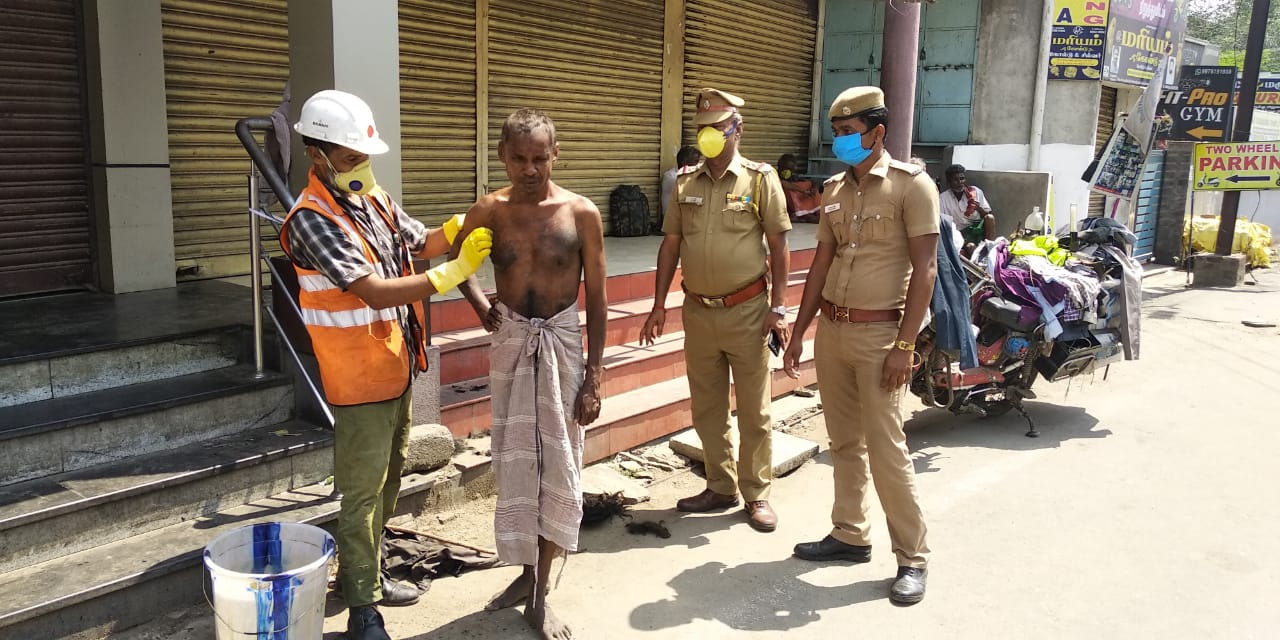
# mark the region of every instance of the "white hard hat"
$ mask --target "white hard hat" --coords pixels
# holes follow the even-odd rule
[[[310,97],[303,105],[298,122],[293,127],[301,135],[336,144],[363,153],[373,155],[385,153],[390,148],[381,139],[375,126],[371,110],[363,100],[353,94],[336,90],[322,90]]]

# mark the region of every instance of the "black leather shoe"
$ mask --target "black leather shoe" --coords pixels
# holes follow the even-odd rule
[[[349,609],[349,615],[346,634],[347,640],[391,640],[384,627],[384,623],[380,614],[374,606],[362,606]]]
[[[865,563],[870,561],[871,555],[871,546],[851,545],[842,542],[829,535],[817,542],[798,543],[794,548],[794,555],[802,559],[812,561],[835,561],[839,560],[857,563]]]
[[[421,595],[420,591],[414,586],[404,582],[394,580],[382,575],[381,582],[382,599],[379,604],[387,606],[409,606],[418,602]]]
[[[899,567],[896,579],[891,588],[890,598],[894,603],[903,604],[914,604],[920,602],[925,596],[927,573],[927,569],[908,567]]]

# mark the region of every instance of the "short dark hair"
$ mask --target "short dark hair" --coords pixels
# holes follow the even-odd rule
[[[887,130],[888,120],[888,110],[884,107],[877,107],[860,113],[854,116],[863,122],[867,130],[873,129],[878,125],[884,125]]]
[[[540,110],[531,108],[521,108],[514,112],[507,118],[502,127],[499,144],[504,144],[515,135],[528,135],[539,129],[545,129],[549,135],[551,145],[557,144],[556,128],[552,119]]]
[[[304,146],[311,146],[316,147],[322,151],[326,156],[341,145],[321,140],[308,136],[303,136],[303,140]]]
[[[680,148],[677,154],[676,160],[678,166],[683,166],[695,164],[699,161],[701,154],[699,150],[693,146],[687,145]]]
[[[798,165],[798,159],[796,155],[791,153],[785,153],[780,156],[776,165],[780,167],[787,164],[794,164]]]
[[[954,176],[960,174],[966,173],[966,169],[963,165],[959,164],[953,164],[948,167],[945,171],[945,177],[949,179]]]

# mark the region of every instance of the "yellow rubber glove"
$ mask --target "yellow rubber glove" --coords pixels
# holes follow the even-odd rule
[[[441,227],[448,244],[452,245],[458,233],[463,227],[465,219],[465,214],[456,214],[447,220]]]
[[[490,228],[480,227],[471,232],[462,243],[459,257],[427,271],[425,274],[435,288],[437,293],[443,294],[452,289],[478,270],[484,260],[490,253],[492,245],[492,236]]]

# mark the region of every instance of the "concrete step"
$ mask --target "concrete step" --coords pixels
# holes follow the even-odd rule
[[[597,421],[587,428],[584,455],[584,463],[594,462],[657,439],[665,437],[689,427],[692,422],[687,378],[682,376],[675,379],[629,391],[610,398],[603,403],[601,414]],[[776,399],[789,394],[799,387],[806,387],[816,383],[816,373],[813,362],[813,340],[807,333],[800,365],[800,379],[790,379],[781,369],[781,358],[770,356],[771,381],[771,396]],[[731,410],[734,405],[731,388]]]
[[[244,332],[241,327],[226,327],[194,335],[156,336],[142,342],[122,342],[89,352],[32,354],[0,361],[0,408],[70,396],[228,367],[238,363]]]
[[[205,599],[202,548],[226,531],[261,522],[302,522],[332,529],[339,509],[332,484],[317,483],[133,536],[0,575],[0,638],[31,640],[96,640],[152,619],[163,613],[199,604]],[[398,514],[417,511],[436,494],[463,491],[458,486],[459,473],[450,466],[448,473],[412,474],[403,477]]]
[[[795,470],[818,453],[819,443],[776,431],[772,434],[771,453],[772,476],[776,478]],[[695,430],[690,428],[675,435],[668,441],[672,451],[688,458],[705,463],[705,453],[702,442]],[[738,433],[735,429],[730,435],[732,450],[736,459],[739,442]]]
[[[433,343],[441,348],[441,385],[447,385],[469,381],[487,376],[490,338],[483,328],[476,326],[456,330],[433,336]],[[641,331],[653,305],[652,292],[648,297],[609,304],[605,347],[628,344],[638,344]],[[683,330],[682,310],[684,295],[678,288],[667,295],[664,333],[671,334]],[[786,302],[788,306],[797,307],[801,300],[806,271],[793,271],[789,278]],[[579,323],[585,333],[586,314],[579,311]]]
[[[7,454],[0,458],[0,485],[78,470],[130,457],[178,448],[207,439],[289,420],[294,408],[291,377],[270,371],[261,379],[254,379],[252,366],[235,366],[154,381],[0,408],[0,442]]]
[[[174,449],[0,487],[0,572],[5,572],[139,534],[320,481],[332,474],[332,432],[295,421],[252,429]]]

